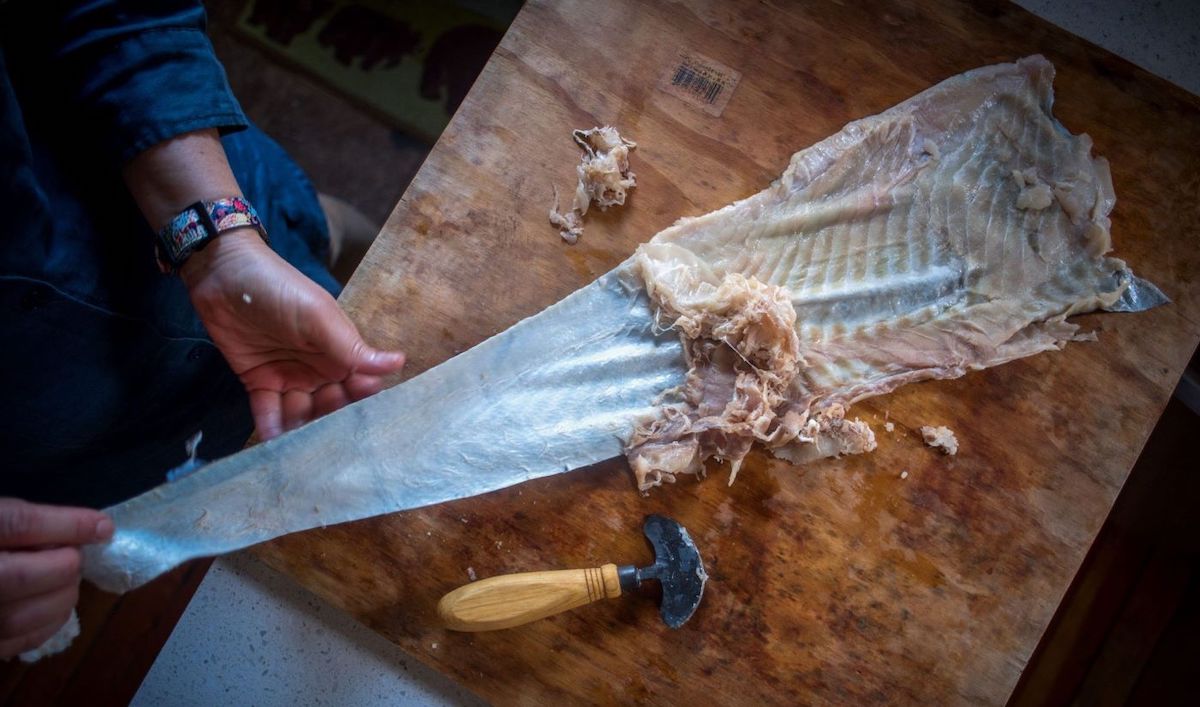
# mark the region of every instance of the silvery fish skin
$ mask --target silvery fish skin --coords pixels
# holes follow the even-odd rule
[[[1040,55],[957,75],[880,114],[854,122],[835,135],[794,155],[780,179],[762,192],[705,216],[681,220],[638,249],[639,269],[666,323],[683,330],[692,370],[682,401],[666,407],[662,418],[640,428],[628,455],[643,489],[683,473],[701,473],[703,460],[712,456],[733,461],[733,473],[754,440],[793,462],[873,449],[874,437],[864,423],[843,419],[844,410],[854,402],[923,379],[954,377],[1062,346],[1081,336],[1067,316],[1097,310],[1135,311],[1166,301],[1155,286],[1134,277],[1122,261],[1106,255],[1111,249],[1109,214],[1116,202],[1107,161],[1091,155],[1091,138],[1071,134],[1051,115],[1054,67]],[[722,347],[696,340],[697,332],[716,332]],[[739,355],[714,360],[727,347]]]
[[[85,547],[84,577],[106,590],[120,592],[135,588],[189,559],[231,552],[284,534],[468,497],[619,456],[635,420],[653,412],[653,401],[662,390],[681,383],[685,372],[678,338],[654,329],[647,299],[628,262],[558,303],[419,376],[284,435],[208,465],[107,510],[117,527],[111,542]]]

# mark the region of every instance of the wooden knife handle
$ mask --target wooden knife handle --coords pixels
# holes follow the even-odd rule
[[[549,616],[604,598],[615,598],[621,595],[616,564],[607,564],[597,568],[533,572],[498,576],[477,581],[458,588],[445,595],[438,604],[438,613],[446,628],[459,631],[482,631],[509,628]]]

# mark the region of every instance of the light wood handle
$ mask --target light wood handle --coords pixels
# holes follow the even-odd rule
[[[438,613],[446,628],[459,631],[482,631],[509,628],[565,611],[604,598],[615,598],[621,595],[616,564],[607,564],[598,568],[521,573],[488,578],[462,586],[445,595],[438,604]]]

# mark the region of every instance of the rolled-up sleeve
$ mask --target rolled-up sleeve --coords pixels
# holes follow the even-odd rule
[[[55,99],[77,115],[72,122],[105,155],[121,165],[143,150],[179,134],[211,127],[226,133],[247,126],[247,121],[231,91],[224,71],[205,32],[205,14],[201,3],[176,0],[98,0],[78,3],[42,2],[20,3],[26,7],[18,19],[23,30],[6,20],[5,45],[11,68],[27,76],[34,72],[55,82]]]

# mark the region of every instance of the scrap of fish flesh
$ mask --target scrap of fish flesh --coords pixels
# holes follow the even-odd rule
[[[1114,305],[1128,284],[1124,262],[1104,255],[1111,249],[1108,215],[1116,201],[1106,160],[1091,156],[1091,139],[1069,133],[1051,116],[1053,66],[1039,55],[1012,63],[981,68],[949,79],[883,113],[848,124],[842,131],[794,155],[783,176],[763,192],[701,217],[683,219],[639,248],[635,259],[662,326],[678,329],[688,355],[689,378],[653,418],[640,424],[627,444],[627,455],[642,491],[682,474],[701,473],[708,457],[731,461],[730,483],[755,440],[793,463],[874,449],[875,439],[866,423],[844,417],[850,404],[922,379],[949,378],[1061,346],[1080,337],[1068,316]]]
[[[81,633],[81,628],[77,612],[73,608],[67,620],[50,638],[37,647],[19,654],[20,661],[26,663],[35,663],[46,657],[58,654],[66,650]]]
[[[603,211],[609,206],[625,204],[626,192],[636,186],[636,176],[629,168],[629,150],[636,148],[636,143],[622,137],[614,127],[606,126],[589,129],[573,131],[573,139],[585,151],[577,170],[578,180],[571,208],[566,213],[560,212],[557,187],[554,188],[554,204],[549,213],[549,221],[559,228],[561,237],[569,244],[574,245],[583,232],[582,219],[593,202]]]
[[[953,431],[945,426],[921,426],[921,432],[924,440],[927,445],[931,447],[940,449],[945,455],[955,455],[958,450],[958,441]]]

